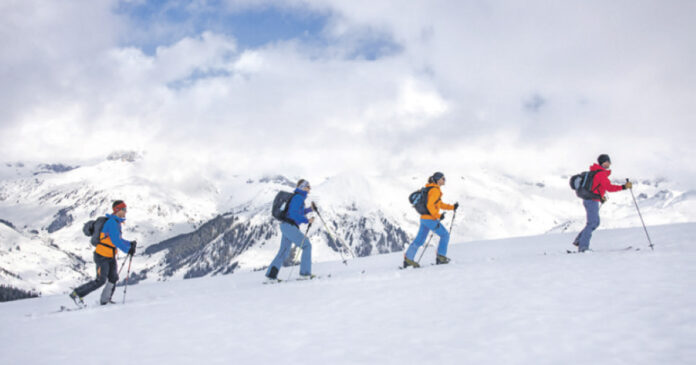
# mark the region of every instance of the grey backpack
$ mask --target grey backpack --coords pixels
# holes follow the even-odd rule
[[[103,229],[104,225],[108,219],[107,217],[100,217],[95,220],[91,220],[85,223],[83,227],[83,232],[86,236],[91,237],[90,241],[93,246],[97,246],[100,241],[100,235]]]

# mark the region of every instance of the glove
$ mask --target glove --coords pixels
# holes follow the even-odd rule
[[[445,213],[444,211],[441,215],[440,220],[444,220],[445,218]]]
[[[132,240],[130,250],[128,252],[129,255],[135,255],[136,251],[137,242]]]
[[[318,211],[316,204],[315,204],[312,200],[311,205],[312,210],[316,212],[317,211]]]
[[[602,196],[600,199],[602,204],[603,204],[607,201],[607,197],[606,196]]]
[[[457,201],[454,205],[454,211],[456,211],[458,209],[459,205],[459,204]]]
[[[629,181],[628,181],[623,185],[623,189],[625,190],[628,189],[632,189],[632,183]]]

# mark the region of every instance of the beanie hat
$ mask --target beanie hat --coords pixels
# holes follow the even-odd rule
[[[599,164],[600,165],[601,165],[605,162],[609,162],[611,163],[610,157],[606,154],[601,154],[598,158],[597,160]]]
[[[302,189],[306,189],[304,188],[310,187],[310,183],[308,181],[301,179],[298,183],[297,188]]]
[[[435,172],[432,176],[433,183],[434,182],[436,182],[442,178],[444,178],[445,177],[443,173],[441,172]]]

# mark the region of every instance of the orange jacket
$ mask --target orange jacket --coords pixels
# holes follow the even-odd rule
[[[115,245],[112,242],[110,237],[103,232],[100,232],[100,243],[96,247],[95,252],[100,255],[104,257],[111,258],[115,257],[116,249]]]
[[[454,206],[441,201],[442,193],[439,186],[435,183],[428,183],[425,187],[432,187],[428,193],[427,208],[430,213],[429,215],[422,215],[420,219],[439,220],[441,216],[440,214],[440,210],[454,210]]]

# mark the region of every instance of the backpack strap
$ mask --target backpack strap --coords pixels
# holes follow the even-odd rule
[[[436,187],[432,186],[429,186],[431,187],[427,187],[426,194],[426,209],[430,214],[430,215],[434,217],[434,215],[430,212],[428,208],[428,205],[429,191]],[[442,194],[441,193],[439,198],[433,203],[436,204],[441,201],[441,198]],[[439,186],[438,189],[439,191]]]
[[[97,245],[101,245],[110,249],[113,251],[113,257],[116,257],[117,251],[117,250],[116,246],[112,243],[112,247],[102,242],[100,236],[99,243],[98,241]],[[101,233],[105,234],[105,238],[109,236],[103,232],[104,228],[104,227],[110,218],[107,218],[107,219],[104,223],[101,228],[101,232],[99,234],[101,237]],[[119,232],[121,232],[121,228],[119,223],[118,228],[119,226]],[[118,220],[117,223],[118,225]]]
[[[293,220],[287,216],[290,204],[292,201],[298,194],[297,192],[293,192],[292,196],[291,196],[286,205],[283,212],[283,216],[285,217],[283,221],[284,221],[299,228],[298,224]]]
[[[593,188],[591,190],[592,193],[596,194],[598,199],[602,197],[601,196],[597,190],[600,186],[602,184],[598,183],[595,187],[593,184]],[[599,171],[600,170],[598,170],[591,172],[592,174],[592,179],[591,183],[594,184],[594,179]]]

